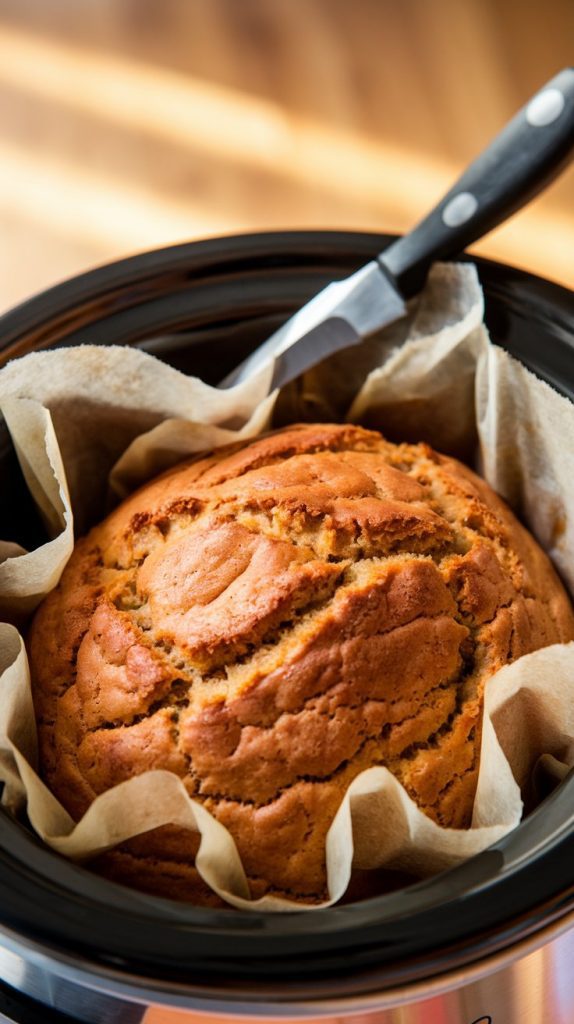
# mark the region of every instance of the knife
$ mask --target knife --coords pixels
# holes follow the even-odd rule
[[[394,241],[384,252],[344,280],[330,284],[303,307],[219,384],[219,388],[231,388],[267,370],[269,374],[269,392],[286,384],[331,354],[360,343],[363,339],[405,315],[407,301],[421,290],[432,262],[454,256],[509,217],[549,184],[574,156],[574,69],[568,67],[555,76],[522,108],[468,168],[438,204],[410,233]]]

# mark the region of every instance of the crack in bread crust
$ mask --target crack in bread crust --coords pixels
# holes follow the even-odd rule
[[[448,828],[469,826],[478,768],[484,683],[503,664],[547,644],[574,639],[574,619],[569,602],[546,556],[489,487],[464,466],[421,445],[395,445],[357,426],[297,425],[180,465],[140,490],[78,544],[59,585],[40,607],[30,632],[30,654],[44,779],[76,819],[100,792],[151,767],[170,769],[233,835],[255,895],[278,891],[313,903],[325,897],[325,836],[349,784],[364,768],[386,764],[426,814]],[[194,867],[195,850],[189,833],[173,828],[140,836],[94,862],[97,870],[149,891],[168,892],[214,906]]]

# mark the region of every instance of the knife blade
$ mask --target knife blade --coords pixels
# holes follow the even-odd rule
[[[221,383],[219,387],[229,387],[255,375],[268,366],[273,366],[269,389],[273,390],[286,384],[324,358],[341,349],[356,345],[376,329],[403,316],[406,311],[405,301],[379,263],[373,260],[345,280],[330,284],[295,314]]]
[[[403,316],[406,311],[406,301],[421,290],[432,262],[454,256],[499,224],[532,198],[554,179],[574,155],[574,69],[568,67],[554,77],[525,105],[475,160],[431,212],[409,233],[393,242],[387,250],[346,279],[329,285],[302,308],[218,385],[222,388],[233,387],[267,370],[269,374],[268,392],[283,386],[334,352],[358,344],[366,337]]]

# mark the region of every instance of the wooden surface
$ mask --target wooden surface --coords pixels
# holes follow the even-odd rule
[[[464,166],[538,87],[572,59],[574,2],[567,0],[236,0],[0,0],[0,308],[84,268],[139,250],[183,240],[247,230],[311,227],[403,231],[428,209]],[[574,287],[574,171],[573,167],[545,195],[480,244],[476,251],[526,268]]]

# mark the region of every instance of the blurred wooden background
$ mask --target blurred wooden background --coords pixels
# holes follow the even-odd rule
[[[537,88],[572,59],[574,0],[65,0],[0,0],[0,309],[5,308],[29,294],[92,265],[142,249],[215,234],[278,228],[319,227],[401,231],[413,224],[498,129]],[[476,251],[526,268],[574,287],[574,172],[574,167],[542,198],[479,245]]]

